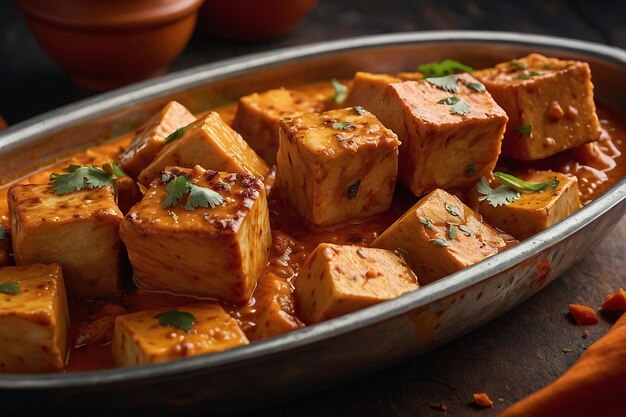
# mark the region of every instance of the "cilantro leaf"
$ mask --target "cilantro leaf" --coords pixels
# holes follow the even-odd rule
[[[361,116],[365,114],[366,110],[361,106],[353,106],[354,110]]]
[[[458,81],[455,75],[449,75],[448,76],[438,77],[433,77],[425,78],[425,81],[436,86],[441,89],[450,93],[458,93],[459,91],[457,83]]]
[[[354,124],[348,121],[345,121],[341,122],[336,122],[332,124],[332,128],[338,130],[343,130],[352,129],[355,127]]]
[[[521,80],[526,80],[532,78],[532,77],[541,75],[543,74],[535,71],[524,71],[524,72],[519,74],[516,78],[516,79]]]
[[[347,95],[348,90],[347,86],[339,82],[337,79],[333,78],[331,81],[331,83],[334,89],[334,99],[335,103],[342,103],[345,99]]]
[[[438,238],[434,238],[436,239],[430,239],[429,242],[435,246],[446,247],[450,246],[451,244],[450,242],[444,239]]]
[[[352,199],[356,197],[361,183],[360,179],[357,180],[357,181],[348,187],[347,191],[347,195],[348,199]]]
[[[107,163],[103,165],[103,170],[108,173],[113,175],[118,178],[126,177],[128,176],[116,163],[112,162]]]
[[[192,208],[202,207],[205,208],[215,208],[216,206],[224,204],[224,200],[222,196],[217,192],[209,188],[201,187],[193,184],[189,184],[189,200]]]
[[[524,124],[517,127],[517,132],[520,134],[524,135],[528,135],[531,133],[532,129],[532,125],[530,124]]]
[[[456,239],[458,235],[456,227],[452,224],[449,224],[449,235],[450,239]]]
[[[489,204],[495,207],[506,205],[518,200],[521,196],[518,191],[508,187],[502,186],[492,189],[485,177],[482,177],[476,184],[476,188],[479,194],[481,194],[478,198],[479,201],[487,200]]]
[[[511,61],[511,65],[516,69],[520,70],[524,70],[526,69],[526,65],[523,62],[515,60],[513,61]]]
[[[11,295],[16,294],[20,291],[20,287],[19,283],[15,282],[12,282],[8,281],[10,282],[5,282],[0,284],[0,293],[9,294]]]
[[[433,224],[431,219],[430,218],[426,218],[422,216],[419,216],[419,219],[420,223],[424,224],[426,228],[431,229],[433,229]]]
[[[170,134],[165,138],[163,144],[167,144],[181,137],[185,132],[187,125],[183,127],[177,128],[175,131]]]
[[[466,84],[468,88],[472,89],[477,92],[482,92],[486,91],[486,87],[481,83],[477,81],[473,82],[469,82]]]
[[[475,164],[471,164],[467,166],[464,171],[466,176],[470,177],[476,174],[476,166]]]
[[[447,203],[445,204],[445,208],[452,216],[459,217],[460,215],[460,213],[457,207],[451,204]]]
[[[3,226],[0,226],[0,241],[6,239],[8,234],[6,230]]]
[[[177,206],[180,200],[183,196],[188,190],[188,183],[187,179],[183,176],[178,176],[173,180],[168,183],[166,187],[166,196],[163,202],[163,206],[166,208]]]
[[[450,107],[450,113],[455,114],[462,115],[466,114],[471,113],[471,108],[467,102],[465,100],[461,99]]]
[[[460,100],[458,97],[452,96],[437,101],[437,104],[442,104],[453,105],[459,102]]]
[[[465,225],[460,225],[459,228],[466,236],[471,237],[475,236],[475,232],[469,227]]]
[[[422,73],[425,78],[430,77],[439,77],[453,74],[457,73],[472,72],[473,70],[472,68],[459,62],[455,60],[450,59],[446,59],[440,62],[434,62],[423,64],[418,66],[417,70]]]
[[[53,187],[55,194],[60,195],[66,194],[86,188],[92,189],[95,188],[100,188],[113,183],[115,179],[113,175],[106,172],[96,167],[86,166],[71,165],[62,170],[67,174],[51,174],[49,183]]]
[[[522,180],[512,175],[499,172],[494,172],[494,176],[497,181],[501,184],[510,188],[514,189],[518,191],[533,192],[538,192],[543,191],[547,188],[550,187],[554,189],[558,186],[559,182],[558,178],[556,176],[551,180],[545,182],[539,183],[530,183]]]
[[[186,312],[182,312],[175,309],[171,310],[157,314],[153,317],[159,320],[159,326],[166,327],[171,326],[182,330],[188,333],[190,332],[196,320],[195,316],[193,314]]]

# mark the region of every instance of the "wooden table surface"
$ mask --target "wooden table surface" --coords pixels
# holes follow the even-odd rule
[[[563,373],[587,347],[605,333],[611,323],[602,317],[599,325],[582,328],[573,325],[566,313],[568,304],[574,302],[598,306],[608,293],[626,284],[624,254],[626,250],[626,218],[606,239],[558,280],[514,310],[474,332],[429,354],[351,383],[306,397],[287,401],[258,412],[254,416],[411,416],[468,415],[495,416],[508,405],[547,384]],[[292,35],[275,41],[247,43],[216,40],[196,33],[187,49],[171,66],[172,71],[221,59],[280,47],[360,35],[406,31],[467,29],[486,30],[506,30],[564,36],[626,47],[626,4],[622,2],[591,2],[583,0],[563,2],[541,0],[524,2],[462,1],[428,1],[370,0],[340,1],[322,0],[317,8]],[[0,2],[0,112],[10,124],[91,95],[72,84],[67,74],[48,59],[31,36],[21,15],[12,2]],[[471,405],[472,393],[486,391],[496,403],[493,409],[480,410]],[[434,402],[444,402],[448,407],[447,415],[428,406]],[[590,337],[582,339],[583,329],[589,330]]]

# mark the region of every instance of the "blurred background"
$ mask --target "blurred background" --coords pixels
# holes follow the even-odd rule
[[[11,125],[33,116],[113,87],[164,72],[170,72],[231,57],[283,47],[355,36],[395,32],[462,29],[515,31],[562,36],[626,47],[626,2],[592,2],[583,0],[561,1],[547,0],[494,2],[487,0],[448,1],[404,0],[319,0],[207,0],[202,6],[203,0],[111,0],[107,1],[71,0],[58,1],[40,0],[2,0],[0,6],[0,113]],[[116,78],[103,80],[75,73],[90,64],[110,72],[127,71]],[[147,26],[163,28],[171,21],[181,22],[190,15],[185,28],[177,27],[166,33],[151,33]],[[91,37],[98,30],[109,44],[106,51],[95,50],[96,43]],[[145,34],[144,38],[128,42],[123,38],[134,32]],[[161,68],[140,68],[148,62]],[[195,28],[195,14],[199,12],[200,17]],[[117,58],[107,57],[112,52]]]

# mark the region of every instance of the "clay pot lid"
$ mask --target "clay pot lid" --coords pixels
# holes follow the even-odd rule
[[[95,29],[132,28],[158,24],[184,17],[198,9],[202,4],[204,0],[61,0],[18,0],[19,6],[32,17],[50,23],[67,27],[79,27],[87,29]]]

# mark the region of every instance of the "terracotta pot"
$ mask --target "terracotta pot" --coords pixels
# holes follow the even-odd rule
[[[206,0],[200,12],[199,27],[202,32],[214,36],[225,38],[243,40],[270,39],[284,35],[294,30],[298,25],[301,19],[314,9],[318,2],[317,0]]]
[[[31,29],[40,44],[57,63],[67,69],[76,83],[90,90],[105,90],[164,73],[169,62],[177,57],[187,44],[194,29],[201,0],[65,0],[61,1],[41,0],[18,0],[19,5],[25,13]]]

